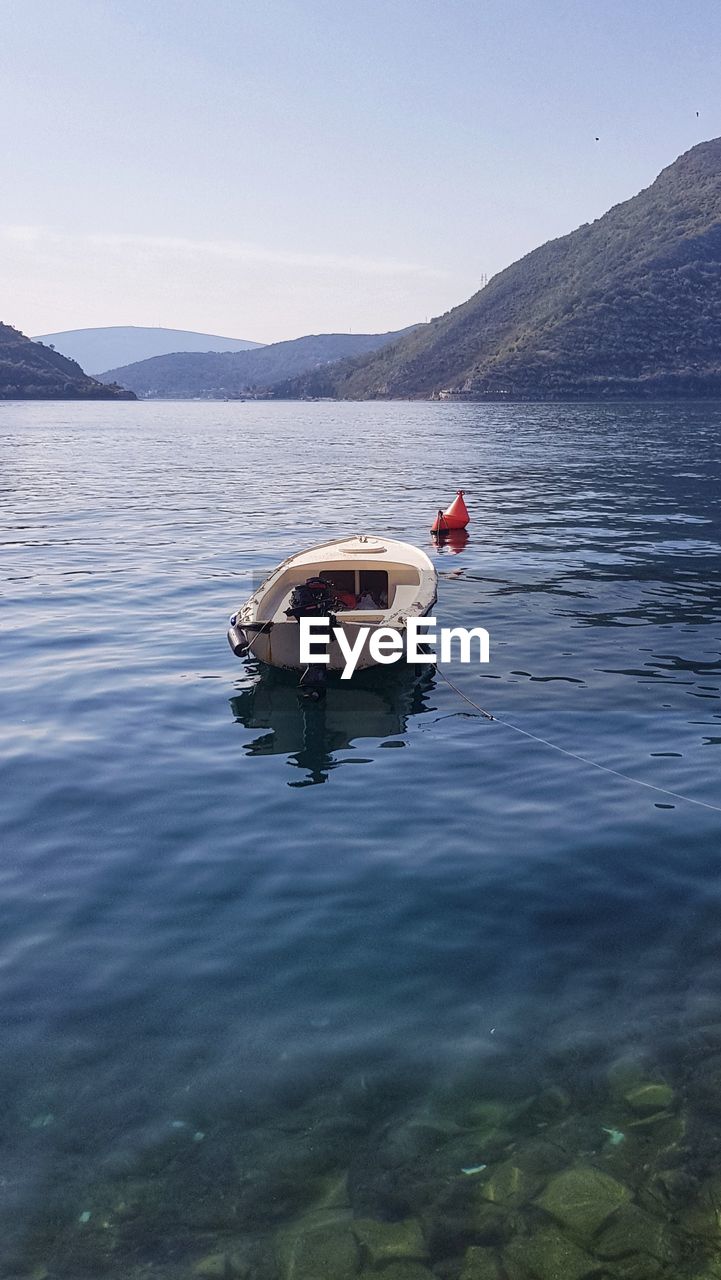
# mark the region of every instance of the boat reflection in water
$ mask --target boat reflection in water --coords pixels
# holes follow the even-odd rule
[[[433,688],[433,674],[426,666],[420,670],[405,666],[382,670],[375,668],[356,673],[351,683],[330,678],[326,696],[320,703],[299,696],[297,675],[246,660],[245,671],[254,681],[229,700],[235,720],[246,728],[266,730],[243,747],[247,756],[285,755],[292,767],[304,772],[305,777],[289,782],[291,786],[305,786],[326,782],[331,772],[344,763],[368,763],[367,757],[353,756],[349,761],[337,754],[353,748],[358,739],[377,739],[372,745],[405,746],[397,736],[405,732],[409,718],[431,710],[428,700]]]

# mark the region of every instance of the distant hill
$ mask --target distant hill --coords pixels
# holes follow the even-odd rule
[[[474,399],[541,400],[721,396],[721,138],[696,146],[665,169],[649,188],[573,233],[543,245],[496,276],[470,300],[372,357],[333,369],[317,370],[281,387],[276,394],[336,396],[344,398],[428,397],[444,391]]]
[[[32,340],[9,325],[0,324],[0,400],[27,399],[62,399],[67,400],[90,399],[114,399],[135,400],[134,393],[117,386],[105,385],[86,375],[78,364]]]
[[[103,380],[116,381],[144,397],[187,398],[206,398],[231,397],[271,387],[280,382],[311,370],[321,369],[330,363],[351,356],[364,355],[395,341],[409,330],[382,334],[335,334],[315,335],[270,345],[250,351],[229,353],[188,353],[167,355],[112,369],[101,375]]]
[[[113,326],[96,328],[81,329],[41,335],[33,339],[55,347],[60,353],[76,361],[94,376],[113,366],[120,366],[173,352],[237,351],[254,349],[264,345],[255,342],[209,334],[173,329],[131,326]]]

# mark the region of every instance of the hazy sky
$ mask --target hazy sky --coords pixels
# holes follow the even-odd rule
[[[483,272],[491,275],[536,245],[594,218],[652,181],[659,170],[696,142],[721,134],[721,5],[712,0],[313,0],[0,0],[0,98],[4,193],[0,215],[0,318],[30,333],[109,324],[161,325],[206,331],[268,342],[311,332],[391,330],[442,312],[475,292]]]

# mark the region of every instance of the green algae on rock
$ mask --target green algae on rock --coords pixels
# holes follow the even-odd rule
[[[617,1209],[630,1200],[630,1193],[627,1187],[600,1171],[590,1166],[577,1166],[552,1178],[542,1195],[535,1202],[575,1237],[583,1243],[588,1243],[603,1224]]]
[[[351,1228],[357,1241],[371,1265],[377,1267],[392,1261],[405,1260],[422,1261],[427,1258],[428,1252],[420,1223],[415,1219],[408,1219],[398,1222],[382,1222],[371,1219],[360,1219],[351,1223]]]
[[[297,1235],[287,1248],[279,1250],[278,1258],[282,1280],[353,1280],[359,1270],[359,1256],[355,1237],[347,1227],[337,1226],[321,1228]]]
[[[359,1275],[358,1280],[379,1280],[379,1276],[384,1280],[434,1280],[433,1273],[420,1263],[412,1261],[399,1261],[387,1264],[380,1272],[376,1270],[365,1270]]]
[[[660,1262],[670,1262],[672,1253],[665,1224],[658,1219],[652,1217],[634,1204],[625,1204],[607,1221],[593,1245],[594,1251],[601,1259],[616,1259],[636,1253],[646,1254]]]
[[[539,1121],[536,1103],[517,1108],[513,1132],[503,1134],[504,1150],[486,1169],[464,1176],[459,1161],[478,1164],[480,1129],[463,1131],[441,1111],[438,1123],[426,1110],[407,1111],[389,1124],[384,1112],[363,1143],[341,1144],[331,1168],[331,1150],[304,1152],[315,1140],[314,1114],[293,1115],[276,1133],[265,1124],[252,1131],[252,1147],[244,1159],[245,1183],[224,1188],[215,1171],[237,1170],[234,1144],[224,1165],[197,1149],[166,1169],[166,1179],[115,1178],[99,1193],[74,1197],[70,1222],[62,1227],[62,1255],[52,1247],[53,1275],[71,1259],[75,1272],[58,1271],[58,1278],[107,1275],[109,1280],[148,1280],[134,1260],[154,1252],[157,1280],[414,1280],[698,1280],[721,1280],[721,1179],[700,1179],[676,1141],[694,1118],[678,1107],[657,1112],[633,1111],[625,1095],[657,1088],[659,1079],[648,1065],[611,1105],[603,1089],[566,1115],[559,1097],[557,1118]],[[622,1125],[623,1143],[606,1141],[614,1124]],[[78,1209],[88,1204],[91,1221],[78,1224]],[[187,1255],[181,1259],[175,1241],[182,1238]],[[43,1260],[49,1250],[36,1248],[31,1257]],[[282,1180],[288,1163],[291,1188]],[[549,1088],[549,1113],[557,1107]],[[274,1144],[265,1159],[264,1143]],[[268,1188],[281,1198],[268,1200]],[[494,1105],[487,1119],[499,1116]]]
[[[664,1083],[647,1081],[636,1085],[625,1093],[624,1100],[631,1109],[638,1114],[644,1116],[666,1111],[674,1104],[674,1093],[670,1086]]]
[[[350,1228],[349,1215],[341,1211],[321,1211],[306,1216],[277,1233],[275,1251],[281,1280],[353,1280],[360,1267],[360,1257],[355,1237]]]
[[[313,1203],[312,1209],[316,1211],[342,1209],[348,1207],[350,1203],[349,1196],[347,1170],[340,1173],[335,1173],[320,1180],[317,1186],[317,1196]]]
[[[532,1198],[542,1187],[544,1179],[510,1160],[498,1166],[478,1192],[483,1199],[492,1203],[514,1206]]]
[[[429,1248],[434,1258],[443,1258],[460,1255],[468,1246],[481,1244],[497,1245],[508,1239],[511,1231],[508,1212],[500,1206],[481,1199],[479,1195],[479,1187],[476,1179],[459,1177],[446,1190],[430,1208],[424,1219],[427,1225]]]
[[[505,1209],[499,1205],[487,1201],[477,1200],[467,1220],[467,1225],[477,1239],[486,1243],[497,1243],[507,1238],[510,1234],[509,1216]]]
[[[535,1280],[584,1280],[588,1277],[599,1276],[605,1271],[602,1265],[553,1227],[547,1227],[528,1237],[516,1236],[503,1252],[504,1267],[510,1280],[527,1280],[530,1276]]]
[[[492,1132],[504,1127],[515,1118],[519,1111],[519,1106],[494,1100],[472,1101],[465,1106],[460,1120],[468,1127],[478,1131]]]
[[[494,1250],[484,1247],[470,1246],[465,1253],[460,1280],[501,1280],[501,1271],[497,1255]]]
[[[721,1259],[706,1261],[705,1269],[701,1272],[696,1272],[691,1278],[691,1280],[721,1280]]]
[[[657,1277],[669,1277],[669,1272],[662,1269],[662,1265],[658,1260],[647,1255],[636,1254],[627,1256],[616,1261],[611,1272],[602,1272],[604,1279],[607,1275],[612,1276],[614,1280],[657,1280]],[[678,1276],[674,1274],[672,1280],[679,1280]]]
[[[656,1112],[633,1121],[627,1127],[628,1137],[641,1139],[645,1146],[645,1157],[639,1160],[640,1165],[647,1163],[649,1148],[657,1156],[671,1148],[676,1147],[685,1138],[687,1126],[686,1119],[682,1113],[667,1110],[660,1112]]]
[[[641,1134],[645,1132],[649,1133],[658,1126],[668,1122],[674,1122],[667,1126],[670,1130],[683,1136],[685,1125],[683,1117],[672,1110],[653,1111],[628,1123],[627,1128],[629,1132]]]
[[[216,1252],[208,1255],[196,1262],[193,1267],[193,1274],[203,1280],[225,1280],[230,1273],[226,1254],[222,1252]]]
[[[610,1097],[617,1102],[623,1102],[627,1092],[648,1081],[648,1070],[637,1056],[625,1055],[613,1061],[606,1071],[606,1081]]]
[[[680,1222],[685,1231],[709,1244],[714,1244],[721,1252],[721,1176],[717,1175],[704,1183],[691,1203],[683,1206],[679,1213]]]

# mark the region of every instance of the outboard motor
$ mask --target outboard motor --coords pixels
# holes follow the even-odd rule
[[[285,612],[287,617],[292,617],[297,620],[301,617],[329,617],[331,627],[337,624],[332,612],[338,608],[338,600],[332,585],[321,577],[315,576],[307,579],[305,583],[299,584],[295,587],[290,598],[289,607]]]
[[[292,593],[286,615],[298,620],[302,617],[328,617],[331,628],[338,624],[333,611],[337,609],[339,602],[331,584],[321,577],[313,576],[295,587]],[[312,663],[306,668],[301,677],[299,685],[299,695],[314,701],[320,701],[325,697],[327,676],[326,665],[319,663]]]

